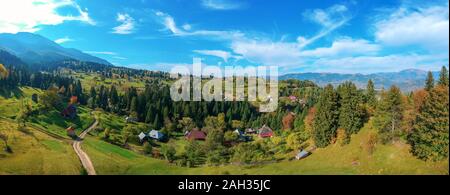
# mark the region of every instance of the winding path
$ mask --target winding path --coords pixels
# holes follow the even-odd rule
[[[81,148],[81,144],[86,135],[98,125],[98,121],[96,118],[95,121],[91,126],[86,129],[80,134],[78,139],[73,142],[73,147],[81,162],[85,170],[87,171],[88,175],[96,175],[96,172],[92,163],[92,162],[89,157]]]

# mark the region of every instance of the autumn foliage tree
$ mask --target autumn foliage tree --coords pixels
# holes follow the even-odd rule
[[[293,123],[295,119],[295,115],[293,113],[289,113],[283,117],[282,122],[283,126],[283,130],[291,130],[293,127]]]

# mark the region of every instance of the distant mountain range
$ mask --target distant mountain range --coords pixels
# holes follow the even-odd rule
[[[54,42],[42,36],[36,34],[23,32],[23,33],[12,34],[6,33],[0,33],[0,50],[3,50],[11,54],[16,56],[29,65],[33,65],[37,64],[42,65],[53,62],[65,60],[74,60],[99,63],[100,64],[111,65],[108,61],[82,52],[78,50],[69,48],[65,48]]]
[[[416,69],[409,69],[398,72],[377,73],[369,74],[349,74],[327,73],[296,73],[283,75],[278,78],[281,80],[293,79],[304,80],[308,80],[312,81],[321,86],[324,86],[328,84],[338,85],[346,81],[351,81],[356,84],[360,88],[365,88],[369,79],[370,79],[374,82],[377,89],[379,90],[383,88],[387,89],[393,85],[399,86],[401,90],[405,92],[410,91],[421,88],[423,88],[427,74],[427,71],[420,70]],[[433,72],[434,78],[438,78],[440,72]]]
[[[20,33],[14,34],[0,33],[0,63],[6,63],[25,65],[23,64],[32,65],[49,66],[55,62],[66,60],[74,60],[84,62],[91,62],[106,65],[111,65],[108,61],[82,52],[78,50],[69,48],[65,48],[54,42],[42,36],[31,33]],[[281,80],[293,79],[304,80],[310,80],[321,86],[328,84],[338,85],[346,81],[351,81],[356,84],[359,88],[365,88],[369,79],[372,79],[377,89],[385,88],[386,89],[393,85],[397,85],[405,92],[411,91],[423,87],[426,79],[427,72],[422,70],[413,69],[410,69],[397,72],[366,74],[349,74],[327,73],[296,73],[283,75],[278,78]],[[438,78],[439,72],[433,72],[435,78]]]

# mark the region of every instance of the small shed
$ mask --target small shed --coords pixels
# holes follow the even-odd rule
[[[259,131],[259,136],[262,138],[269,138],[273,136],[273,130],[269,127],[265,125],[262,125],[264,126],[260,128]]]
[[[186,134],[186,139],[191,140],[202,140],[202,141],[206,140],[206,135],[207,137],[206,133],[197,129],[195,129],[191,131]]]
[[[164,139],[164,137],[165,135],[159,131],[155,130],[151,130],[148,134],[149,137],[153,139],[160,140]]]
[[[71,126],[66,129],[67,133],[67,135],[71,137],[75,137],[76,136],[75,129],[73,126]]]
[[[298,160],[304,159],[305,158],[309,156],[310,154],[311,153],[305,150],[303,150],[297,154],[295,158]]]
[[[141,142],[145,140],[144,139],[148,136],[144,133],[142,132],[138,135],[138,139],[139,138]]]

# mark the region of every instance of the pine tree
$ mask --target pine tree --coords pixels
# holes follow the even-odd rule
[[[438,83],[440,85],[449,86],[449,73],[446,67],[444,66],[443,66],[440,73],[440,77]]]
[[[162,126],[161,122],[159,118],[159,114],[157,114],[154,120],[153,124],[153,128],[158,129],[160,129]]]
[[[148,123],[153,122],[154,118],[154,110],[152,105],[150,105],[148,110],[146,114],[145,122]]]
[[[427,77],[425,86],[425,90],[427,91],[431,91],[432,88],[433,90],[434,84],[434,80],[433,75],[431,71],[429,71]]]
[[[382,94],[382,99],[377,107],[375,115],[374,122],[375,127],[379,129],[381,134],[384,134],[385,141],[389,141],[397,130],[399,130],[403,116],[402,94],[399,88],[393,85],[388,92]]]
[[[344,129],[347,136],[347,138],[350,138],[350,135],[358,132],[363,125],[363,120],[364,114],[361,105],[362,101],[361,96],[355,84],[351,82],[346,82],[341,85],[338,88],[340,99],[339,122],[339,126]],[[348,139],[344,142],[348,144]]]
[[[375,87],[373,82],[370,78],[367,84],[366,93],[366,101],[370,106],[375,107],[377,103],[376,96]]]
[[[419,113],[416,118],[413,130],[409,136],[408,140],[412,146],[412,153],[419,158],[425,160],[431,160],[435,161],[445,159],[448,157],[449,151],[449,88],[441,85],[436,87],[431,90],[429,95],[420,109]]]
[[[130,110],[130,112],[136,112],[138,110],[138,106],[137,99],[136,97],[133,97],[131,101]]]
[[[317,147],[325,147],[329,145],[331,141],[336,135],[336,131],[338,127],[339,112],[338,97],[337,93],[334,90],[332,85],[327,85],[322,93],[319,98],[317,105],[317,112],[314,119],[313,126],[313,138]]]

